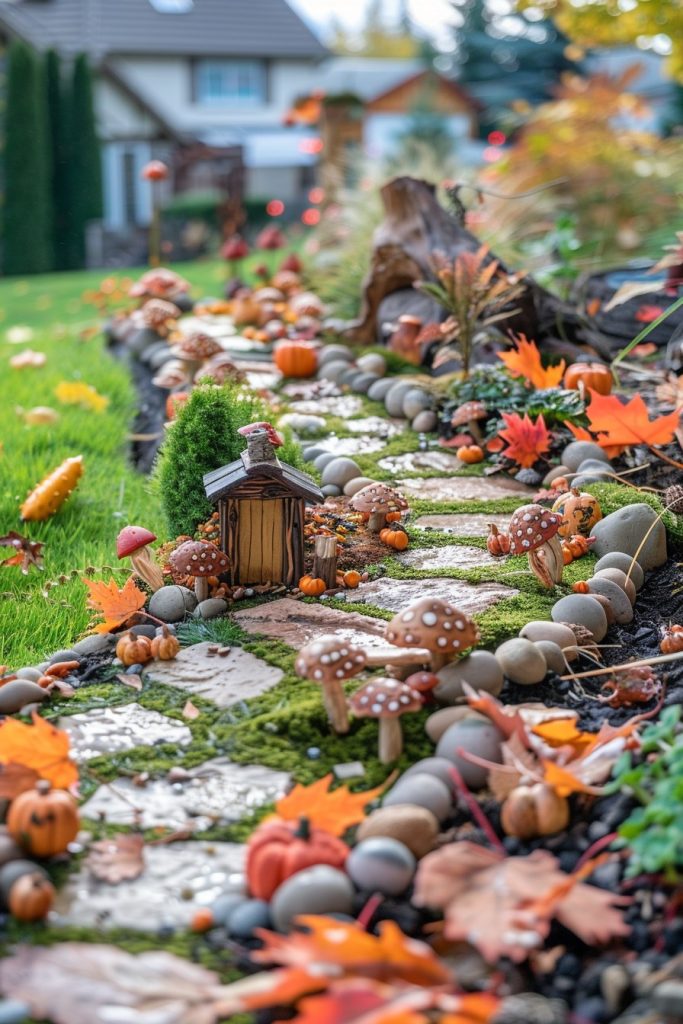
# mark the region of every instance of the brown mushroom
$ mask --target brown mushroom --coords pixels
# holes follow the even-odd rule
[[[133,567],[138,576],[146,582],[153,592],[160,590],[164,585],[163,575],[158,565],[154,562],[147,546],[157,539],[155,534],[143,527],[130,525],[122,529],[117,538],[117,555],[119,559],[130,556]]]
[[[510,554],[516,555],[527,554],[530,568],[544,587],[551,588],[561,581],[563,572],[563,556],[558,532],[562,522],[561,515],[551,512],[537,504],[527,504],[516,510],[511,519],[508,532],[510,540]]]
[[[194,588],[198,603],[208,598],[209,591],[207,577],[216,576],[225,571],[229,566],[229,562],[226,556],[211,542],[190,540],[185,542],[172,552],[169,558],[169,562],[174,572],[194,577]]]
[[[405,683],[389,678],[376,678],[367,683],[350,698],[349,705],[351,711],[357,717],[371,717],[379,720],[379,741],[378,754],[381,764],[390,764],[399,758],[403,749],[403,737],[400,718],[403,714],[420,710],[423,703],[421,695]]]
[[[189,283],[173,271],[167,268],[159,267],[146,272],[129,290],[129,296],[137,298],[152,297],[171,299],[175,296],[188,292],[190,287]]]
[[[479,641],[479,632],[475,623],[468,615],[442,600],[426,597],[419,600],[394,616],[385,628],[385,637],[391,643],[400,647],[419,647],[429,650],[432,670],[436,673],[456,655],[461,654]]]
[[[152,379],[152,383],[157,387],[170,390],[188,384],[190,380],[184,361],[172,359],[163,364],[160,370]]]
[[[221,351],[212,357],[197,370],[195,377],[195,383],[202,378],[209,377],[217,384],[223,384],[227,380],[237,383],[241,383],[246,380],[246,374],[233,361],[230,355],[226,352]]]
[[[181,310],[172,302],[158,298],[153,298],[146,301],[139,311],[133,314],[133,319],[139,320],[143,326],[155,331],[161,337],[166,337],[181,314]]]
[[[223,351],[222,347],[219,342],[211,336],[201,331],[195,331],[181,338],[171,349],[172,354],[182,361],[188,373],[192,375],[198,370],[203,362]]]
[[[399,493],[383,483],[373,483],[365,486],[352,497],[349,504],[354,511],[371,514],[367,526],[369,532],[378,533],[386,524],[386,515],[391,512],[402,512],[408,508],[408,503]]]
[[[301,649],[295,663],[295,670],[298,675],[320,685],[322,689],[322,699],[331,725],[335,732],[342,734],[347,733],[349,729],[348,712],[342,682],[356,675],[365,668],[367,659],[364,650],[347,642],[335,635],[321,636]]]
[[[485,405],[481,401],[474,400],[463,403],[455,410],[451,418],[451,426],[456,427],[466,426],[467,430],[477,443],[481,444],[483,441],[483,435],[478,423],[479,420],[485,420],[488,416],[488,411]]]

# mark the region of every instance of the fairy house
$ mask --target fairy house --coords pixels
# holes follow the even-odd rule
[[[274,445],[281,443],[275,431],[260,425],[245,429],[248,447],[238,460],[203,476],[206,497],[218,507],[220,515],[220,546],[230,560],[231,584],[253,585],[266,582],[295,584],[304,572],[304,505],[324,502],[323,494],[309,476],[277,460]]]

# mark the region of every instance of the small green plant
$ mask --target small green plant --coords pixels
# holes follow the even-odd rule
[[[584,423],[585,404],[579,392],[558,388],[549,388],[530,391],[522,378],[514,379],[503,366],[496,366],[474,370],[466,379],[453,383],[451,394],[457,406],[473,399],[483,402],[489,409],[504,412],[528,413],[532,418],[542,414],[547,425],[561,424],[567,421]]]
[[[237,459],[246,446],[246,439],[238,433],[239,428],[256,421],[268,419],[269,413],[261,400],[238,384],[227,383],[220,387],[205,383],[195,387],[171,428],[159,454],[157,465],[157,477],[161,500],[170,531],[178,535],[192,535],[198,524],[208,519],[213,510],[205,495],[203,481],[205,474]],[[303,465],[300,448],[287,436],[283,447],[278,450],[278,457],[283,461],[300,469]]]
[[[620,846],[628,848],[629,858],[627,874],[631,877],[641,874],[663,874],[667,881],[679,881],[683,868],[683,733],[679,729],[681,706],[672,706],[665,710],[657,723],[648,727],[642,735],[641,749],[637,762],[631,753],[625,752],[615,766],[611,792],[629,792],[640,804],[622,824],[618,830]]]

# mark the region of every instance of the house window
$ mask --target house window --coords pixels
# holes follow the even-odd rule
[[[196,98],[198,103],[207,105],[224,104],[244,106],[255,106],[266,102],[266,67],[263,61],[252,59],[222,59],[220,60],[200,60],[196,66]]]
[[[194,0],[149,0],[152,7],[159,13],[187,13],[191,11],[194,4]]]

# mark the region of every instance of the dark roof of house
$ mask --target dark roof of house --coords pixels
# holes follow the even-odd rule
[[[251,478],[258,477],[270,478],[288,488],[293,494],[313,504],[324,502],[324,496],[313,480],[307,475],[283,463],[257,463],[247,468],[241,458],[204,476],[203,481],[207,498],[213,503],[225,497],[238,486]]]
[[[52,47],[63,53],[87,52],[97,60],[116,54],[210,56],[296,57],[318,59],[326,56],[326,48],[285,0],[194,0],[192,8],[184,13],[160,13],[149,0],[0,0],[0,26],[43,50]]]

